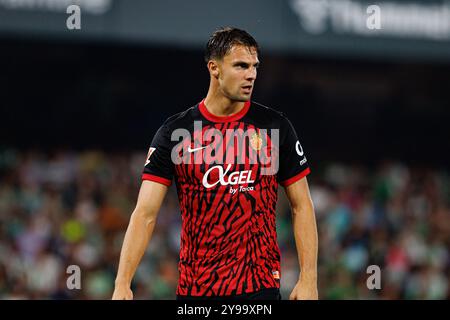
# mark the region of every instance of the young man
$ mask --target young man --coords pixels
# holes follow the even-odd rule
[[[289,299],[317,299],[317,233],[314,211],[306,176],[310,172],[304,152],[292,125],[284,115],[250,100],[257,73],[259,48],[257,42],[245,31],[233,28],[223,28],[213,33],[207,45],[205,58],[210,75],[210,85],[206,98],[197,105],[169,118],[157,132],[150,146],[136,207],[131,217],[122,248],[113,299],[132,299],[131,281],[151,237],[161,204],[172,181],[176,183],[182,218],[182,225],[177,299],[213,298],[280,299],[280,255],[277,242],[275,213],[278,185],[284,186],[292,211],[294,234],[301,273]]]

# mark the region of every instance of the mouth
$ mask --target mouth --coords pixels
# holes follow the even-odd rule
[[[242,88],[244,92],[249,93],[250,93],[253,87],[252,85],[248,85],[240,87]]]

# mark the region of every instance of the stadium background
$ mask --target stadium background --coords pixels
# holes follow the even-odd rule
[[[9,1],[0,2],[0,299],[107,299],[111,297],[123,235],[135,203],[146,153],[154,132],[167,117],[199,102],[207,93],[208,74],[203,61],[203,47],[210,33],[220,26],[231,25],[246,28],[262,45],[261,65],[253,99],[285,112],[297,128],[313,173],[308,177],[316,210],[319,233],[319,295],[326,299],[450,299],[450,178],[449,174],[450,66],[450,7],[443,1],[386,1],[380,4],[383,13],[389,16],[382,31],[369,31],[360,25],[368,1],[229,1],[225,2],[139,1],[100,0],[70,1]],[[176,193],[173,186],[161,210],[153,238],[133,283],[136,299],[173,299],[176,286],[180,220]],[[289,207],[281,188],[278,211],[278,234],[282,257],[282,295],[287,298],[299,274],[290,221]],[[82,272],[82,290],[66,289],[66,267],[79,264]],[[68,30],[66,7],[77,2],[82,11],[81,30]],[[380,265],[382,290],[368,290],[366,268],[372,264]]]

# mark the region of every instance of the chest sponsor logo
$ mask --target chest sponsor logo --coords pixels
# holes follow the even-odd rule
[[[232,185],[247,184],[256,182],[252,178],[252,170],[236,171],[228,174],[232,166],[230,163],[225,170],[221,165],[214,166],[207,170],[203,177],[202,183],[205,188],[211,188],[219,184],[223,186]],[[211,177],[213,173],[216,177]]]

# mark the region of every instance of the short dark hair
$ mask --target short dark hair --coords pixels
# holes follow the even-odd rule
[[[259,56],[259,46],[255,39],[251,35],[245,31],[237,28],[223,27],[223,28],[216,30],[211,36],[208,41],[206,46],[205,57],[205,61],[207,62],[212,59],[221,59],[230,51],[233,46],[237,45],[241,45],[255,48]]]

